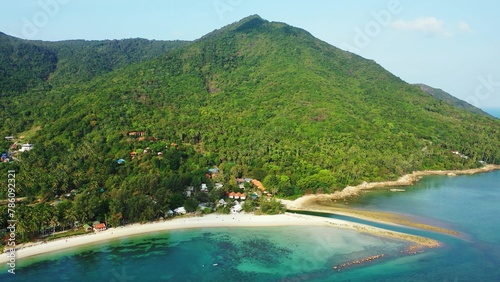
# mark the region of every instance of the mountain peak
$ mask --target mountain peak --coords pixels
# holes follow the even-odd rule
[[[237,22],[235,26],[232,28],[237,31],[244,31],[254,29],[259,27],[264,24],[268,22],[262,18],[258,15],[251,15]]]
[[[255,14],[253,15],[251,15],[244,18],[238,21],[240,23],[241,23],[253,20],[259,20],[265,22],[267,21],[261,17],[259,16],[261,15]]]
[[[208,38],[229,32],[240,32],[249,31],[253,29],[258,28],[269,21],[265,20],[258,15],[252,15],[242,19],[238,21],[216,30],[200,38],[200,39],[204,39]]]

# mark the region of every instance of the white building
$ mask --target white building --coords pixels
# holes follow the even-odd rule
[[[177,214],[183,215],[187,213],[184,207],[179,207],[175,209],[174,208],[174,212]]]
[[[189,186],[186,190],[185,193],[187,197],[191,197],[191,196],[194,192],[194,188],[193,186]]]
[[[226,206],[227,204],[224,199],[220,199],[218,202],[217,207],[222,206]]]
[[[241,212],[242,210],[242,206],[239,204],[234,205],[236,206],[231,207],[231,213],[235,214]]]
[[[26,143],[28,144],[23,144],[20,150],[18,151],[22,152],[29,151],[33,149],[33,144],[30,144]]]
[[[206,184],[201,184],[201,191],[204,192],[208,192],[208,189]]]
[[[166,217],[173,217],[174,215],[174,211],[170,210],[166,213]]]

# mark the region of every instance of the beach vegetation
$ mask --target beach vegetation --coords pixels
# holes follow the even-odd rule
[[[190,198],[185,201],[184,206],[187,212],[190,213],[195,212],[199,206],[198,207],[199,203],[196,199],[192,198]]]
[[[61,238],[65,238],[74,236],[83,235],[87,233],[88,232],[83,229],[78,229],[74,230],[69,230],[55,234],[52,234],[44,239],[44,240],[49,241],[56,240]]]
[[[257,206],[258,202],[255,201],[251,199],[246,199],[242,206],[243,211],[249,213],[255,211],[255,210]]]
[[[226,206],[221,206],[217,208],[216,212],[222,214],[230,214],[231,212],[231,205],[224,205]]]
[[[282,203],[280,201],[273,197],[261,197],[259,200],[259,205],[258,214],[274,215],[283,213],[287,210],[286,209]]]

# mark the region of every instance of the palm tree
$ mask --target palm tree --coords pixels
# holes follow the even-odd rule
[[[277,185],[272,185],[269,189],[273,196],[274,196],[278,193],[279,189]]]
[[[52,228],[52,233],[55,233],[55,229],[59,224],[59,223],[57,215],[54,214],[50,219],[49,224]]]
[[[76,221],[77,217],[76,212],[73,206],[65,211],[64,217],[64,221],[65,219],[67,225],[71,225],[71,228],[73,228],[75,227],[74,224]]]

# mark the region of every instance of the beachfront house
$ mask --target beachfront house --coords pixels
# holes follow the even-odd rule
[[[83,227],[83,229],[87,232],[91,232],[93,229],[89,224],[85,224]]]
[[[232,207],[231,208],[231,213],[236,214],[236,213],[240,213],[242,210],[242,206],[239,204],[237,204]]]
[[[105,223],[98,223],[100,224],[96,224],[94,227],[94,231],[97,232],[104,231],[106,230],[106,226]]]
[[[179,208],[174,209],[175,214],[183,215],[187,213],[187,212],[184,207],[177,207]]]
[[[174,216],[174,211],[173,210],[169,210],[168,212],[167,210],[166,217],[169,218]]]

